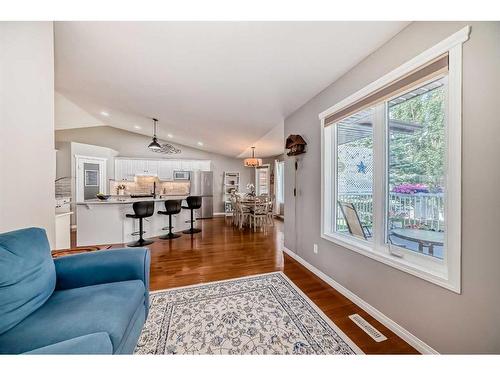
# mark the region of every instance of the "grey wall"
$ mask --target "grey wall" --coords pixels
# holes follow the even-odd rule
[[[411,24],[394,38],[287,118],[285,122],[285,134],[301,134],[308,144],[306,154],[299,157],[299,169],[297,173],[298,196],[295,200],[292,193],[294,179],[293,158],[286,158],[285,227],[285,246],[327,274],[441,353],[500,353],[500,254],[500,247],[497,233],[500,220],[500,169],[498,165],[500,158],[500,23],[428,22],[417,22]],[[464,44],[463,55],[462,242],[462,294],[460,295],[336,245],[320,238],[320,129],[318,114],[353,93],[460,29],[467,24],[472,26],[471,38]],[[312,249],[315,242],[319,244],[319,255],[314,255]]]
[[[162,158],[187,159],[204,159],[212,161],[212,169],[214,173],[214,212],[224,212],[222,188],[224,171],[239,171],[241,178],[241,189],[245,189],[246,184],[254,179],[254,170],[249,168],[244,168],[242,159],[233,158],[192,148],[167,141],[160,141],[170,143],[181,149],[181,153],[169,156],[151,152],[147,147],[151,138],[142,135],[111,127],[106,126],[104,127],[94,127],[75,129],[61,130],[55,131],[55,138],[56,142],[76,142],[105,147],[107,147],[117,151],[120,157]]]
[[[54,245],[55,229],[55,184],[54,117],[54,67],[53,22],[0,22],[0,186],[0,233],[29,226],[41,227],[46,230],[50,243]]]

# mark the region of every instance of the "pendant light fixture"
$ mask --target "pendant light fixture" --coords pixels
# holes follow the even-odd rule
[[[258,158],[255,158],[255,151],[254,153],[255,147],[251,147],[252,149],[252,156],[253,157],[244,159],[244,166],[247,167],[258,167],[262,165],[262,159]]]
[[[161,145],[158,143],[156,134],[157,132],[157,119],[153,118],[153,123],[154,121],[153,128],[153,136],[152,141],[149,145],[148,148],[152,150],[159,150],[161,149]]]

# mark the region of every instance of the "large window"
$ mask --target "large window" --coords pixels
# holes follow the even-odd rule
[[[460,232],[461,106],[461,45],[468,37],[468,27],[321,114],[322,138],[322,237],[357,252],[457,292],[460,292]]]

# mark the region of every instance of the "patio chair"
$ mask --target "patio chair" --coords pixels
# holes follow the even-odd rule
[[[361,223],[359,216],[355,207],[353,203],[349,203],[343,202],[338,201],[340,208],[345,220],[350,234],[365,240],[372,236],[368,226]]]

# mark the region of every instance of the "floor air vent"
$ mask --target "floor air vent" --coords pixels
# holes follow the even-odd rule
[[[383,335],[369,323],[363,318],[358,314],[352,314],[354,315],[349,315],[349,318],[364,331],[375,341],[380,342],[388,339]]]

